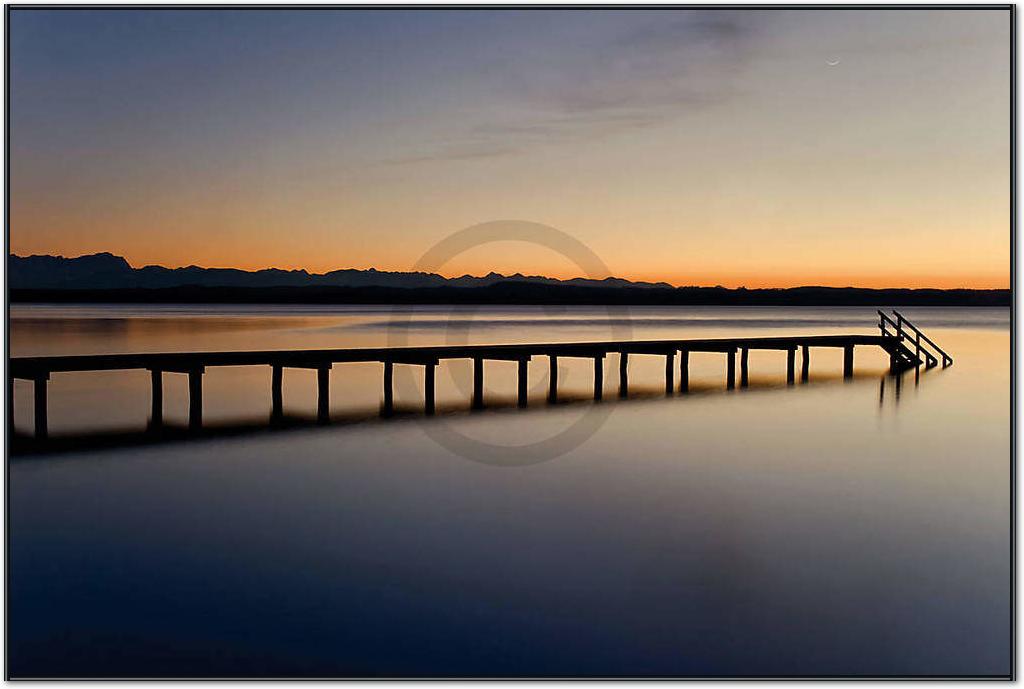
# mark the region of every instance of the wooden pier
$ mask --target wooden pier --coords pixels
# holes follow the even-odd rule
[[[787,351],[787,382],[794,385],[796,350],[802,351],[801,380],[808,379],[811,347],[843,349],[843,378],[853,377],[855,347],[879,347],[889,354],[892,371],[918,366],[951,365],[954,360],[897,311],[894,320],[880,311],[879,335],[836,335],[777,337],[693,339],[453,346],[397,347],[340,349],[122,354],[11,358],[9,367],[8,386],[9,424],[13,418],[14,379],[33,380],[35,437],[47,437],[47,384],[52,373],[115,370],[150,370],[152,390],[151,425],[160,426],[163,415],[163,375],[167,373],[188,375],[190,429],[203,427],[203,375],[208,367],[237,366],[271,366],[271,418],[282,418],[282,373],[284,368],[316,369],[318,394],[317,419],[328,423],[330,370],[337,363],[380,363],[383,367],[383,414],[388,415],[394,410],[393,374],[395,365],[423,366],[425,370],[424,413],[433,414],[435,370],[441,360],[468,359],[473,361],[472,408],[484,407],[484,361],[493,360],[518,362],[518,405],[526,407],[528,366],[534,357],[548,357],[550,369],[548,401],[558,401],[558,359],[581,358],[594,360],[594,400],[603,398],[604,358],[610,353],[619,355],[620,396],[628,394],[627,358],[636,355],[665,357],[665,392],[674,393],[678,357],[678,392],[686,392],[689,387],[689,356],[691,352],[722,353],[725,358],[726,387],[736,387],[736,356],[740,358],[740,386],[746,386],[749,378],[749,354],[751,350]]]

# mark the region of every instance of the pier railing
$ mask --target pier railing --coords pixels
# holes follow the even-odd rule
[[[906,342],[907,350],[912,349],[915,361],[910,361],[911,365],[919,365],[923,363],[929,368],[938,365],[940,356],[944,368],[954,364],[951,356],[943,350],[930,338],[898,311],[893,310],[894,320],[879,309],[879,327],[883,337],[892,337],[902,344]],[[924,360],[920,359],[924,354]]]

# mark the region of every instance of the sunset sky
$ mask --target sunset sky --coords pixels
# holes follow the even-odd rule
[[[10,252],[76,255],[108,250],[141,265],[408,270],[431,246],[457,230],[484,221],[518,219],[552,225],[587,244],[617,276],[678,284],[1008,287],[1010,259],[1010,10],[573,11],[399,10],[234,11],[12,10],[10,15]],[[444,274],[500,272],[575,277],[580,269],[547,249],[502,241],[468,252],[444,267]]]

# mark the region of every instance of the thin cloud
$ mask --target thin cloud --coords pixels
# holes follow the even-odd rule
[[[445,160],[452,161],[468,161],[499,157],[516,153],[521,149],[509,146],[474,146],[466,144],[454,144],[449,146],[439,148],[435,151],[413,156],[393,158],[385,161],[386,165],[403,165],[425,163]]]
[[[679,117],[728,102],[736,95],[735,78],[753,57],[766,17],[765,13],[718,11],[676,12],[669,22],[659,17],[578,46],[570,61],[560,53],[530,57],[507,68],[501,94],[511,102],[514,119],[470,124],[421,153],[388,161],[391,165],[452,160],[472,160],[520,154],[534,148],[602,138],[626,131],[656,126]]]

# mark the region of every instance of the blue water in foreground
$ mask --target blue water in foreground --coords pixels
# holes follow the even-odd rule
[[[487,412],[468,413],[468,368],[455,363],[438,369],[438,418],[420,420],[418,370],[397,391],[407,413],[387,422],[372,419],[380,396],[380,366],[340,365],[332,372],[332,412],[359,422],[185,442],[13,457],[9,465],[8,662],[11,676],[178,677],[236,676],[381,677],[880,675],[1008,675],[1012,660],[1010,373],[1009,311],[1004,309],[906,309],[956,360],[954,367],[888,378],[882,352],[857,349],[856,378],[843,383],[840,351],[812,350],[810,381],[786,387],[784,353],[752,352],[750,388],[725,391],[723,355],[693,354],[690,394],[665,397],[662,357],[630,358],[631,399],[617,399],[618,360],[608,357],[604,403],[586,402],[593,375],[590,362],[564,362],[565,405],[545,406],[547,361],[536,359],[530,370],[530,410],[515,410],[515,364],[487,363]],[[876,332],[873,309],[644,308],[612,313],[599,309],[145,308],[39,306],[12,310],[11,355],[180,350],[369,346],[393,342],[396,318],[408,343],[597,340],[626,334],[637,339]],[[49,391],[54,436],[100,427],[144,429],[149,402],[147,373],[55,374]],[[267,415],[270,370],[238,368],[206,374],[207,419],[229,422]],[[314,373],[286,372],[285,410],[300,416],[315,410]],[[169,421],[185,419],[184,382],[168,374],[165,404]],[[31,390],[18,384],[15,421],[19,430],[31,429]],[[585,429],[551,457],[551,440],[572,427]]]

